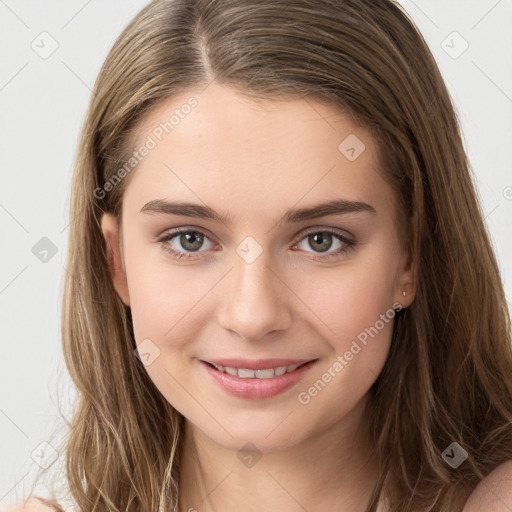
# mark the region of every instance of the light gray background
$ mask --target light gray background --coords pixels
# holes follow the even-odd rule
[[[0,153],[1,157],[0,220],[0,505],[19,500],[29,489],[38,466],[35,461],[43,453],[43,464],[51,462],[52,448],[42,443],[58,444],[51,435],[58,426],[63,431],[58,411],[59,401],[63,412],[67,412],[75,394],[63,363],[60,345],[60,314],[68,230],[69,186],[80,127],[84,119],[91,89],[101,65],[116,36],[147,0],[47,0],[0,0]],[[475,172],[475,179],[504,280],[509,304],[512,290],[512,175],[511,171],[512,153],[512,0],[402,0],[402,4],[412,16],[432,49],[457,107],[467,150]],[[44,236],[55,245],[56,254],[48,253],[45,263],[32,252]],[[49,56],[44,54],[57,44],[58,48]]]

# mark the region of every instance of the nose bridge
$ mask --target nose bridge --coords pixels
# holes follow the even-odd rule
[[[262,338],[269,332],[286,328],[290,319],[290,315],[285,284],[274,274],[272,259],[270,250],[265,249],[252,237],[246,237],[236,248],[236,253],[233,259],[234,267],[227,277],[228,281],[228,289],[223,294],[221,311],[219,315],[219,320],[223,328],[237,332],[241,336],[248,339],[257,339]]]

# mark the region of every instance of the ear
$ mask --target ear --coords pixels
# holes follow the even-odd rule
[[[394,292],[394,300],[405,308],[411,305],[415,298],[417,286],[416,267],[413,257],[413,253],[412,249],[416,231],[416,215],[410,220],[406,243],[402,253],[397,273],[396,284]]]
[[[130,305],[129,293],[124,261],[120,239],[119,226],[117,217],[109,213],[104,213],[101,219],[101,229],[105,240],[109,263],[110,271],[115,289],[124,303],[128,306]]]

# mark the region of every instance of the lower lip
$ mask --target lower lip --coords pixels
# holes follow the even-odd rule
[[[217,385],[230,394],[236,397],[247,399],[262,399],[274,397],[295,385],[305,376],[310,369],[317,361],[311,361],[303,365],[292,372],[266,379],[252,378],[242,378],[225,373],[215,369],[203,361],[199,361]]]

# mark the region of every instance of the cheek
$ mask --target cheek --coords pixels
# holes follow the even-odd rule
[[[310,379],[301,386],[297,398],[300,410],[307,411],[313,417],[321,417],[324,424],[333,424],[350,411],[361,398],[365,395],[377,378],[383,367],[390,349],[395,313],[392,307],[392,279],[388,268],[374,266],[370,268],[352,268],[344,274],[338,270],[336,277],[318,279],[310,290],[308,305],[321,320],[314,321],[325,342],[329,345],[330,351],[324,362]]]
[[[197,316],[209,291],[215,282],[216,276],[204,272],[198,267],[176,265],[166,259],[165,251],[159,247],[157,243],[153,245],[141,240],[129,239],[127,234],[125,260],[134,332],[137,343],[147,338],[154,340],[160,346],[167,340],[172,340],[173,345],[181,345],[180,338],[185,342],[186,335],[185,330],[192,326],[197,329]]]
[[[309,315],[323,341],[329,345],[329,354],[318,371],[301,391],[306,393],[300,403],[306,404],[310,399],[316,403],[315,407],[327,407],[333,396],[343,397],[346,405],[337,412],[343,413],[366,393],[381,371],[389,351],[393,329],[395,313],[392,308],[394,276],[393,258],[382,252],[360,260],[357,265],[341,266],[329,272],[318,273],[315,278],[302,283],[302,291],[298,294],[307,298],[307,306],[313,313]]]
[[[134,330],[136,340],[143,338],[154,338],[160,344],[168,344],[171,339],[174,347],[190,341],[190,332],[196,332],[200,325],[201,319],[204,314],[204,307],[208,301],[208,294],[215,282],[214,276],[201,278],[201,273],[197,271],[180,269],[173,270],[160,264],[161,268],[153,267],[133,267],[129,284],[131,308]]]
[[[190,371],[189,358],[194,355],[194,341],[209,315],[205,311],[205,307],[208,303],[208,295],[219,276],[203,275],[200,271],[184,268],[173,268],[161,259],[152,265],[137,263],[147,261],[142,257],[138,260],[134,257],[130,264],[127,257],[127,264],[132,320],[136,344],[150,353],[149,365],[145,363],[145,369],[156,387],[173,406],[183,414],[190,414],[190,396],[182,390],[191,388],[193,376]]]
[[[357,265],[341,266],[335,269],[316,273],[314,277],[300,282],[299,296],[304,297],[304,301],[315,319],[314,323],[318,325],[325,338],[332,340],[332,345],[342,350],[346,343],[378,322],[379,330],[387,331],[380,321],[381,315],[394,316],[392,309],[393,297],[393,268],[391,263],[381,258],[378,264],[374,261],[361,262]]]

